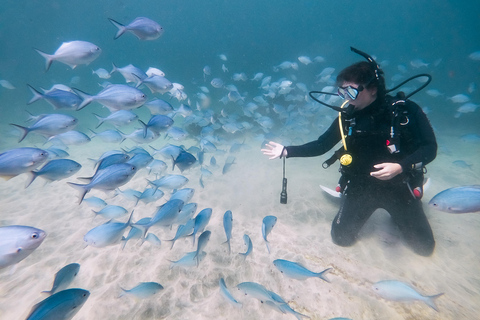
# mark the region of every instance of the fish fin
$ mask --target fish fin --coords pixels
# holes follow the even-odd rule
[[[435,303],[435,300],[444,294],[445,293],[441,293],[439,294],[430,296],[426,296],[424,302],[433,309],[438,312],[439,312],[438,308]]]
[[[96,125],[95,129],[99,129],[97,128],[99,127],[103,124],[105,119],[102,117],[94,113],[92,113],[97,119],[99,122],[97,126]]]
[[[29,102],[27,102],[27,105],[29,105],[36,101],[37,101],[43,98],[43,94],[38,91],[28,84],[27,85],[29,89],[30,89],[34,96],[31,98]]]
[[[24,139],[30,131],[30,129],[26,127],[21,126],[16,124],[10,123],[10,125],[12,125],[20,129],[21,131],[22,129],[22,135],[19,141],[18,141],[19,143],[24,140]]]
[[[265,238],[265,241],[268,253],[270,254],[270,248],[269,243]]]
[[[172,156],[174,155],[171,155],[172,159],[172,171],[174,171],[175,166],[176,162],[174,157]]]
[[[317,276],[323,280],[330,283],[330,280],[329,279],[325,277],[325,275],[333,270],[332,268],[328,268],[323,271],[319,273],[317,273]]]
[[[78,190],[81,192],[80,197],[79,204],[81,204],[87,192],[88,193],[90,190],[90,188],[85,185],[78,184],[69,182],[67,182],[69,185]]]
[[[49,69],[54,59],[54,56],[52,55],[47,54],[35,48],[33,49],[38,52],[40,55],[46,59],[45,67],[45,71],[46,73]]]
[[[53,290],[49,290],[51,291],[43,291],[40,293],[46,293],[44,294],[52,295]]]
[[[142,120],[138,120],[143,127],[144,131],[143,129],[144,132],[143,137],[145,140],[147,133],[148,127]]]
[[[28,177],[29,175],[28,181],[27,179],[26,184],[25,188],[28,188],[34,180],[38,177],[38,173],[33,171],[29,171],[31,172],[28,172]]]
[[[127,30],[125,26],[116,21],[112,19],[108,18],[111,23],[118,28],[118,30],[114,38],[114,40],[118,39],[121,35],[123,35],[126,31]]]
[[[93,101],[93,97],[82,91],[76,88],[72,88],[77,95],[84,100],[82,102],[77,108],[76,111],[78,111],[82,109]]]
[[[111,70],[110,75],[115,72],[118,71],[118,67],[114,64],[116,63],[112,63],[113,67],[112,72]]]

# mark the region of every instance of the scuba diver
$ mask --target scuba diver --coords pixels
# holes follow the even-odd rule
[[[354,48],[350,49],[368,60],[359,62],[342,70],[337,77],[338,94],[344,101],[342,108],[332,106],[316,98],[315,94],[332,94],[327,92],[313,91],[309,95],[316,101],[339,111],[339,116],[317,140],[298,146],[284,146],[271,140],[261,151],[271,159],[297,157],[312,157],[325,154],[341,140],[343,145],[332,157],[323,164],[324,169],[339,159],[341,176],[336,190],[341,193],[341,206],[332,224],[331,235],[334,243],[341,246],[353,246],[362,227],[376,209],[382,208],[388,211],[393,221],[397,225],[409,247],[419,255],[430,256],[434,249],[435,243],[432,231],[422,207],[421,199],[423,188],[425,165],[436,158],[437,144],[433,130],[425,114],[418,105],[407,98],[425,87],[432,80],[428,74],[416,75],[390,90],[386,90],[383,72],[373,58]],[[400,91],[395,98],[387,94],[414,78],[423,77],[429,78],[427,82],[407,96]],[[286,203],[286,191],[284,187],[285,198],[282,203]]]

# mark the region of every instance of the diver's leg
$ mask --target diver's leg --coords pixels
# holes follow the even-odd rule
[[[331,235],[334,243],[340,246],[351,246],[356,242],[359,231],[371,215],[375,211],[376,207],[373,203],[373,199],[368,192],[362,192],[359,188],[355,191],[352,191],[345,195],[338,213],[332,223]]]
[[[402,233],[407,244],[418,254],[424,256],[430,256],[433,252],[435,245],[434,236],[426,216],[423,210],[421,201],[414,199],[410,194],[406,195],[399,195],[399,201],[393,201],[387,210],[390,214]]]

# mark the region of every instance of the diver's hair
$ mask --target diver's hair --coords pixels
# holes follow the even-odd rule
[[[374,88],[378,88],[378,81],[376,81],[376,77],[374,68],[372,63],[365,61],[361,61],[347,67],[340,72],[337,77],[336,82],[338,86],[341,86],[343,82],[352,82],[364,86],[368,89]]]

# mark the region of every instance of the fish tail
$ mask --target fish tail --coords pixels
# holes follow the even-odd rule
[[[46,293],[44,294],[52,295],[53,291],[54,290],[49,290],[51,291],[43,291],[40,293]]]
[[[172,159],[172,171],[174,171],[175,166],[176,162],[174,157],[171,155]]]
[[[125,247],[128,240],[127,239],[123,237],[121,241],[122,242],[121,245],[121,250],[123,251]]]
[[[18,141],[19,143],[24,140],[24,139],[30,131],[30,129],[26,127],[25,127],[15,124],[10,123],[10,125],[12,125],[22,130],[22,135],[19,141]]]
[[[145,139],[147,135],[147,132],[148,128],[147,124],[146,124],[141,120],[137,120],[139,121],[142,126],[143,124],[144,129],[144,133],[143,138]]]
[[[30,171],[32,172],[28,172],[29,178],[27,180],[25,188],[28,188],[34,180],[38,177],[38,173],[34,171]]]
[[[324,276],[333,270],[332,268],[329,268],[325,269],[325,270],[321,272],[316,274],[316,276],[320,278],[325,281],[330,283],[330,280]]]
[[[46,60],[45,68],[46,68],[45,72],[47,72],[49,69],[54,59],[52,55],[47,54],[35,48],[33,49],[38,52],[41,56],[45,58]]]
[[[439,311],[438,308],[435,303],[435,300],[444,294],[445,293],[441,293],[439,294],[438,294],[430,296],[426,296],[424,302],[433,309],[438,312]]]
[[[94,100],[93,97],[82,91],[78,89],[74,88],[72,88],[78,96],[83,99],[82,103],[77,107],[76,111],[78,111],[82,109],[89,104]]]
[[[90,188],[85,185],[68,182],[67,182],[69,185],[78,190],[81,192],[80,197],[79,204],[81,204],[85,196],[90,190]]]
[[[116,63],[112,63],[113,67],[112,72],[111,70],[110,75],[117,71],[118,71],[118,67],[114,64]]]
[[[28,84],[27,85],[29,89],[30,89],[34,96],[33,96],[29,102],[27,102],[27,105],[31,105],[30,104],[43,98],[43,94],[38,91]]]
[[[94,113],[92,113],[97,119],[99,122],[95,129],[96,129],[102,125],[104,122],[105,120],[106,119]]]
[[[265,238],[265,241],[268,253],[270,254],[270,248],[269,243]]]
[[[228,247],[228,254],[232,253],[231,252],[230,238],[229,240],[228,238],[228,240],[222,243],[223,244],[225,244],[226,243]]]
[[[118,30],[114,38],[114,40],[118,39],[121,35],[125,33],[127,29],[126,28],[125,26],[116,21],[112,19],[108,18],[111,23],[118,28]]]

